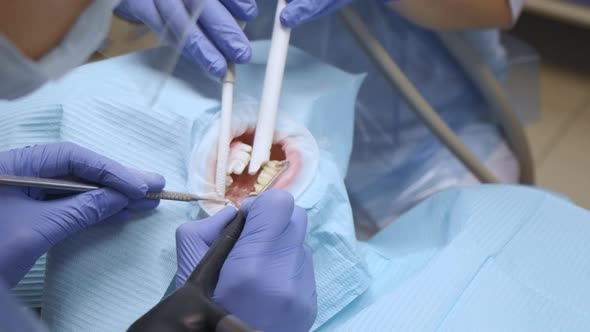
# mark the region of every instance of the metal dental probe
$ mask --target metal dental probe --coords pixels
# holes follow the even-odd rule
[[[0,185],[6,185],[19,186],[37,188],[54,189],[80,193],[81,192],[86,192],[102,188],[103,187],[97,185],[71,181],[43,178],[12,176],[2,175],[4,176],[0,176]],[[179,201],[183,201],[187,202],[192,201],[199,201],[204,200],[228,204],[229,200],[225,199],[217,198],[218,196],[214,194],[200,196],[185,192],[168,191],[164,190],[159,192],[150,192],[146,194],[145,198],[150,199],[155,199]]]
[[[217,285],[221,269],[230,252],[240,236],[245,224],[246,219],[238,208],[235,216],[224,229],[195,268],[183,286],[167,297],[131,325],[128,331],[154,332],[203,331],[228,332],[250,332],[255,331],[210,299]],[[283,166],[261,190],[260,194],[272,187],[289,166],[289,161],[284,161]]]

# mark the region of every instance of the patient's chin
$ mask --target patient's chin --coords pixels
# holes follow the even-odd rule
[[[270,155],[268,162],[264,164],[256,174],[249,174],[248,170],[251,154],[255,130],[257,108],[247,107],[234,111],[234,117],[232,125],[232,139],[229,152],[226,177],[225,198],[230,200],[234,205],[239,206],[244,199],[253,194],[258,194],[284,166],[286,160],[290,164],[271,187],[289,191],[296,198],[304,192],[311,183],[316,174],[319,161],[319,151],[315,139],[304,126],[284,116],[279,115]],[[213,124],[197,142],[198,143],[193,152],[189,175],[191,191],[197,194],[203,194],[215,192],[215,177],[217,165],[217,143],[219,128],[219,118],[215,118]],[[207,214],[211,215],[223,208],[222,204],[203,201],[199,204]],[[198,158],[201,156],[209,156],[206,158]]]

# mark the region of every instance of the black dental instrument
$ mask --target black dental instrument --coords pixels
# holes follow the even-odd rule
[[[183,286],[164,299],[130,326],[128,332],[199,332],[204,331],[227,332],[250,332],[254,331],[236,317],[229,313],[210,299],[217,285],[221,269],[230,252],[240,236],[245,224],[245,216],[238,210],[235,217],[224,229],[195,268]],[[289,161],[284,161],[281,165],[282,167],[264,187],[260,190],[260,194],[273,186],[281,175],[285,172],[289,165]]]

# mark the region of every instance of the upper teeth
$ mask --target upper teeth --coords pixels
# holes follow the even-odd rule
[[[251,146],[242,142],[238,141],[231,144],[230,149],[229,162],[227,172],[229,174],[242,174],[248,164],[250,160],[252,148]]]
[[[232,174],[238,175],[243,173],[246,167],[250,161],[252,148],[251,146],[240,141],[232,143],[230,147],[229,161],[228,165],[226,181],[226,187],[229,187],[233,182]],[[282,161],[272,160],[264,164],[256,180],[257,183],[254,186],[254,193],[257,194],[269,183],[282,167]]]

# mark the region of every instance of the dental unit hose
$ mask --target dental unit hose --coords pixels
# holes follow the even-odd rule
[[[498,179],[471,153],[447,124],[443,121],[396,64],[383,47],[370,31],[361,18],[350,5],[339,10],[338,12],[341,18],[350,31],[369,57],[381,71],[385,77],[406,103],[418,116],[425,124],[469,170],[473,173],[478,180],[483,183],[499,183]]]

